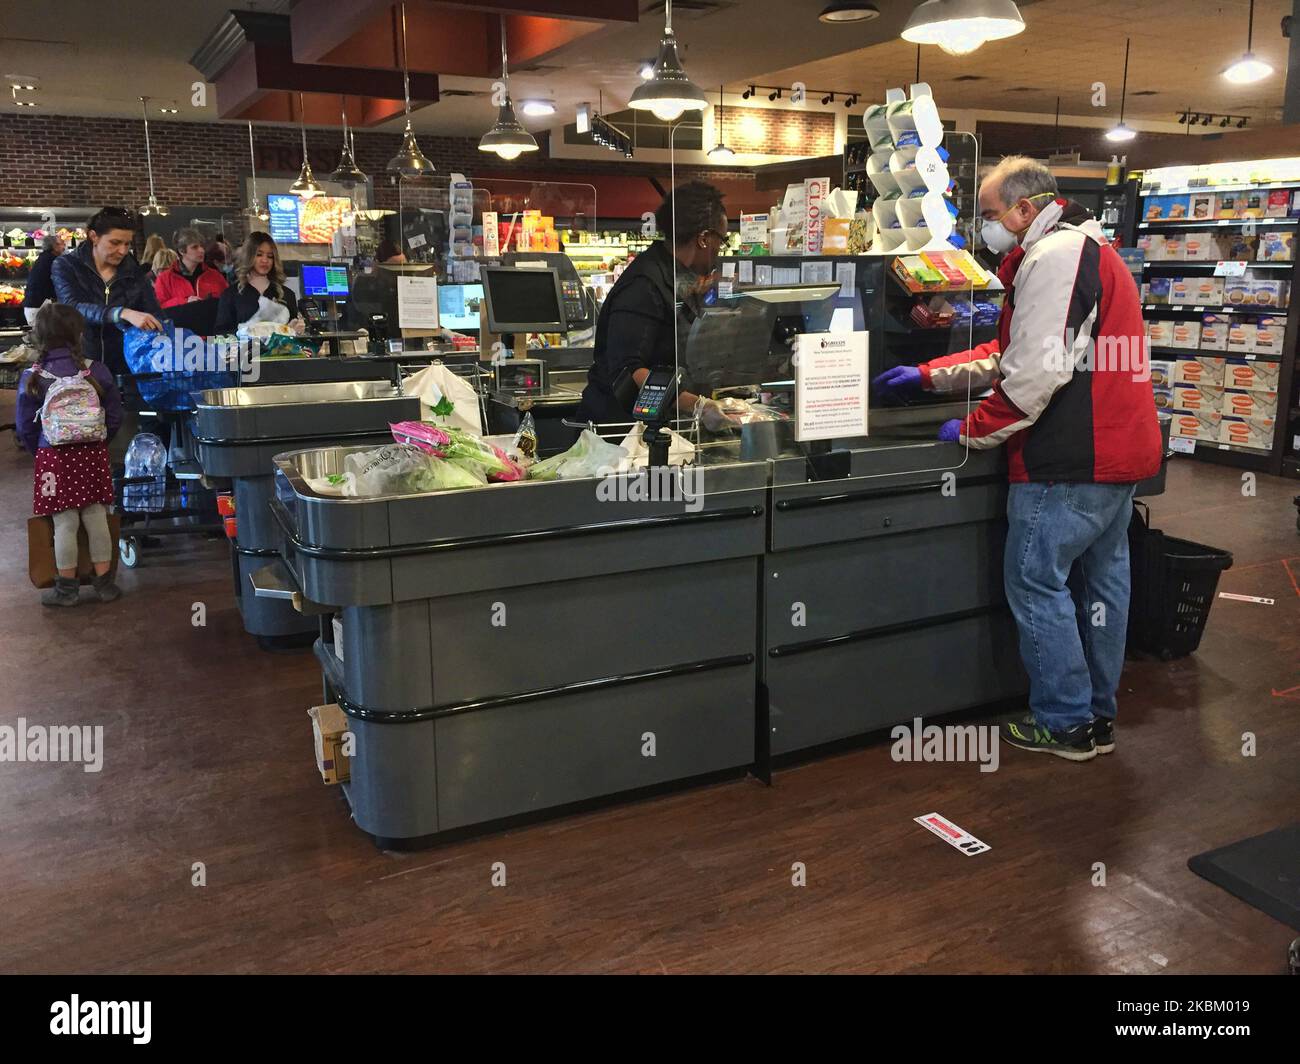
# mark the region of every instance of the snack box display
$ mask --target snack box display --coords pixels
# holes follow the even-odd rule
[[[1228,329],[1228,337],[1226,351],[1241,354],[1254,352],[1256,332],[1256,323],[1252,320],[1248,320],[1244,318],[1234,318],[1231,322]]]
[[[1224,304],[1234,306],[1249,305],[1253,303],[1253,291],[1251,281],[1244,277],[1224,278]]]
[[[1220,416],[1218,442],[1238,446],[1250,447],[1262,450],[1271,450],[1275,431],[1275,418],[1256,418],[1246,419]]]
[[[1277,393],[1254,390],[1223,390],[1219,410],[1224,414],[1236,417],[1251,418],[1275,417],[1277,409]]]
[[[1167,321],[1150,321],[1148,325],[1147,334],[1149,346],[1153,348],[1169,347],[1171,339],[1171,323]]]
[[[923,253],[920,257],[929,267],[941,275],[946,286],[958,288],[970,286],[970,279],[954,264],[948,261],[942,253]]]
[[[1144,221],[1172,221],[1184,220],[1188,217],[1189,203],[1189,195],[1157,195],[1146,197],[1144,204]]]
[[[1196,279],[1188,277],[1171,277],[1168,296],[1168,303],[1175,305],[1184,305],[1192,302],[1193,287]]]
[[[1156,408],[1159,410],[1173,410],[1173,405],[1174,401],[1172,388],[1159,388],[1153,388],[1153,396]]]
[[[1216,196],[1211,193],[1195,193],[1190,196],[1189,217],[1195,220],[1206,220],[1215,218],[1216,208]]]
[[[1287,306],[1287,293],[1288,285],[1286,281],[1271,279],[1252,279],[1249,286],[1250,303],[1256,306],[1282,309]]]
[[[1300,217],[1300,189],[1292,190],[1289,217]]]
[[[1185,257],[1185,241],[1182,234],[1170,234],[1165,237],[1163,261],[1183,261]]]
[[[1169,303],[1169,298],[1172,278],[1166,277],[1152,277],[1149,281],[1149,300],[1153,303]]]
[[[1225,386],[1231,389],[1276,393],[1279,385],[1281,363],[1271,362],[1230,360],[1226,365]]]
[[[1263,218],[1268,198],[1262,190],[1249,190],[1239,194],[1238,207],[1238,218]]]
[[[1170,346],[1174,348],[1189,349],[1197,349],[1200,344],[1201,323],[1194,320],[1189,321],[1180,320],[1172,322],[1171,339]]]
[[[1278,190],[1269,190],[1265,210],[1265,216],[1271,218],[1284,218],[1288,216],[1291,194],[1288,190],[1282,189]]]
[[[1222,388],[1226,371],[1226,358],[1211,356],[1195,356],[1197,357],[1177,360],[1174,367],[1174,379],[1175,385],[1183,384],[1196,386],[1202,388]]]
[[[1285,318],[1271,315],[1262,315],[1255,319],[1255,332],[1253,338],[1252,352],[1257,354],[1280,355],[1282,350],[1286,323]]]
[[[1241,260],[1249,261],[1255,259],[1259,240],[1258,235],[1247,235],[1243,233],[1226,234],[1227,239],[1221,243],[1221,259],[1234,261]]]
[[[1217,259],[1218,246],[1212,239],[1209,231],[1183,234],[1184,250],[1184,260],[1189,261],[1209,261]]]
[[[1202,387],[1187,385],[1175,385],[1173,389],[1173,409],[1186,413],[1207,412],[1222,412],[1222,404],[1224,393],[1223,388]]]
[[[1202,350],[1227,350],[1228,329],[1231,323],[1229,316],[1219,313],[1206,313],[1202,318],[1200,345]]]
[[[1239,205],[1238,193],[1232,192],[1226,192],[1217,194],[1216,203],[1216,218],[1221,220],[1234,219],[1238,217]]]
[[[1294,260],[1295,240],[1295,232],[1272,231],[1262,235],[1256,254],[1257,261],[1275,261],[1288,262]]]
[[[944,287],[945,282],[944,275],[929,265],[918,255],[896,257],[893,263],[894,272],[910,290],[916,291],[928,288]]]
[[[1138,236],[1137,247],[1142,250],[1145,261],[1162,261],[1164,257],[1165,238],[1163,234],[1153,233],[1145,233]]]
[[[1202,411],[1194,413],[1174,412],[1171,422],[1170,431],[1172,436],[1218,442],[1222,415],[1215,411]]]
[[[1174,362],[1170,360],[1149,360],[1150,378],[1153,388],[1169,390],[1173,384]]]
[[[1190,302],[1200,306],[1221,306],[1224,302],[1224,278],[1209,276],[1189,278],[1192,290]]]

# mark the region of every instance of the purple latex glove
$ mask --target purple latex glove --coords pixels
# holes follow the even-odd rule
[[[951,419],[943,424],[940,429],[938,435],[938,440],[942,442],[959,442],[960,436],[964,422],[963,419]]]
[[[922,387],[921,372],[916,366],[897,366],[877,376],[872,383],[877,394],[895,396],[910,392],[920,391]]]

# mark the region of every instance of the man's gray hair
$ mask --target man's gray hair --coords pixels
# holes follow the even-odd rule
[[[998,181],[1000,198],[1005,205],[1012,206],[1020,200],[1047,194],[1054,196],[1058,194],[1057,182],[1046,164],[1022,155],[1011,155],[1003,158],[985,178],[985,182]]]
[[[41,247],[43,251],[49,251],[53,249],[59,240],[57,233],[46,233],[42,239]]]

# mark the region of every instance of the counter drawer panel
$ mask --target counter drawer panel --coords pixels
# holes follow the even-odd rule
[[[1027,692],[1027,680],[1020,663],[1015,625],[1008,611],[1001,611],[767,660],[773,754],[785,753],[876,730],[898,723],[980,705]]]
[[[392,562],[386,559],[355,561],[339,561],[309,557],[282,543],[281,551],[301,590],[310,600],[321,604],[341,607],[382,605],[394,602],[392,579]]]
[[[752,764],[754,751],[754,668],[742,666],[523,704],[473,711],[436,720],[439,827],[444,830]],[[655,733],[656,757],[642,756],[645,732]]]
[[[682,566],[485,591],[434,600],[431,604],[434,701],[439,705],[551,688],[565,684],[736,655],[756,655],[757,559],[740,558],[704,565]]]
[[[887,478],[870,481],[854,490],[829,483],[814,486],[821,490],[776,488],[772,522],[771,542],[774,552],[806,546],[878,537],[923,529],[1005,518],[1007,485],[1003,476],[992,474],[957,479],[955,491],[945,495],[942,474],[935,473],[910,484],[890,485]]]
[[[376,607],[348,608],[343,611],[343,660],[344,688],[349,701],[368,710],[402,711],[428,708],[434,704],[430,646],[429,603],[423,601]]]
[[[934,528],[905,534],[766,555],[765,560],[766,637],[769,646],[789,645],[1003,603],[1002,562],[1006,531],[1003,521]]]
[[[398,725],[372,723],[350,717],[349,728],[355,737],[354,755],[350,764],[351,782],[348,786],[348,797],[357,826],[372,835],[388,838],[416,838],[438,832],[436,763],[434,743],[435,724],[430,720]]]

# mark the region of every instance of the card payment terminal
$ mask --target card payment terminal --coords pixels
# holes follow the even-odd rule
[[[650,467],[668,465],[669,437],[664,428],[673,415],[678,394],[681,371],[676,367],[659,366],[651,369],[634,401],[632,411],[634,420],[645,423],[643,439],[648,449]]]

